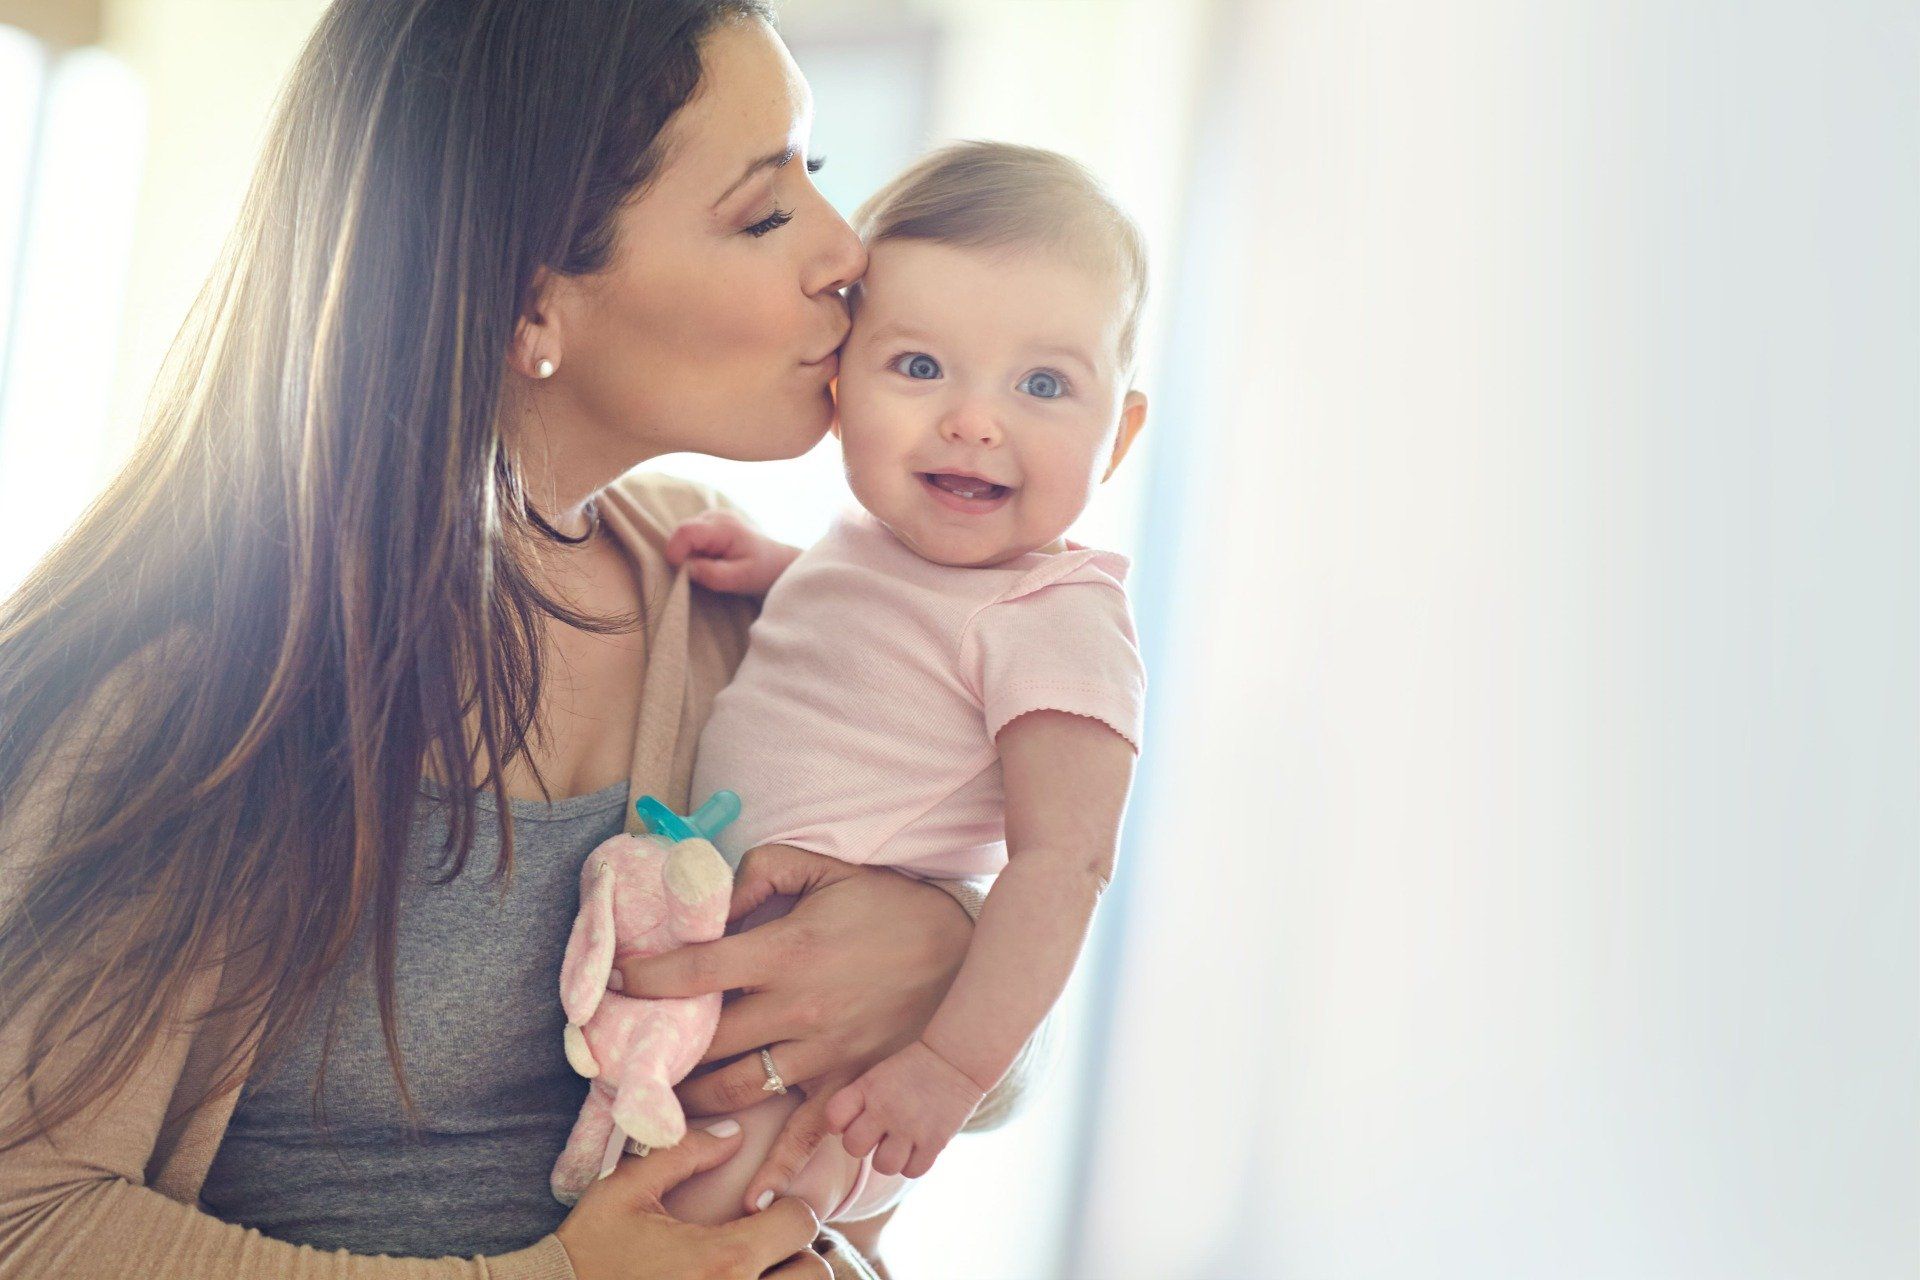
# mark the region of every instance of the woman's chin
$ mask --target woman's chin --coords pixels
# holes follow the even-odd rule
[[[832,420],[832,404],[823,397],[819,404],[802,407],[796,415],[796,421],[806,422],[806,427],[777,436],[770,433],[766,441],[752,442],[765,448],[764,452],[756,450],[754,456],[743,460],[760,460],[771,461],[798,458],[812,451],[827,434]]]
[[[800,457],[811,451],[828,432],[832,419],[832,404],[824,393],[798,401],[790,396],[783,401],[770,396],[734,411],[722,406],[710,406],[696,420],[699,425],[682,433],[670,451],[696,453],[734,461],[751,462],[786,460]],[[766,405],[779,405],[779,409],[771,415],[766,412]]]

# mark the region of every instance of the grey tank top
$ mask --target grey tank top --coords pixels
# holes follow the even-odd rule
[[[343,1005],[324,1084],[326,1132],[315,1125],[310,1098],[327,1022],[324,1001],[270,1077],[245,1084],[200,1195],[209,1212],[283,1241],[357,1253],[421,1257],[501,1253],[528,1246],[557,1227],[568,1211],[549,1193],[548,1178],[590,1086],[570,1068],[564,1053],[558,975],[577,906],[579,869],[592,848],[623,829],[627,783],[555,803],[511,801],[517,845],[512,886],[488,885],[500,851],[491,796],[482,795],[475,843],[462,875],[448,884],[430,885],[448,828],[445,802],[423,794],[410,834],[409,872],[399,906],[396,964],[398,1031],[409,1085],[422,1119],[417,1137],[411,1136],[382,1038],[372,976],[370,923],[329,994]]]

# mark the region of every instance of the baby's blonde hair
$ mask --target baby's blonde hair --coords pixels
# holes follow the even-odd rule
[[[1085,166],[1057,152],[1013,143],[971,140],[945,145],[920,158],[870,196],[854,214],[853,227],[869,247],[887,240],[919,239],[969,248],[1041,246],[1060,250],[1093,267],[1115,270],[1121,283],[1126,311],[1119,342],[1120,369],[1129,376],[1134,366],[1139,326],[1148,284],[1146,245],[1137,227]],[[848,291],[857,303],[858,285]]]

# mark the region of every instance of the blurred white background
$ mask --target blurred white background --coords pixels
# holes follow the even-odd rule
[[[1920,1277],[1920,77],[1920,11],[1907,2],[1211,0],[788,0],[782,22],[816,94],[827,192],[846,211],[927,141],[985,135],[1062,148],[1098,169],[1148,230],[1157,270],[1142,383],[1154,400],[1147,437],[1075,536],[1128,552],[1155,701],[1120,874],[1066,1002],[1063,1061],[1031,1111],[1002,1131],[957,1142],[888,1226],[886,1254],[899,1280]],[[0,15],[67,47],[0,30],[0,591],[12,586],[127,452],[154,369],[235,210],[274,91],[318,11],[310,0],[0,0]],[[744,465],[680,456],[659,465],[719,484],[783,537],[811,539],[845,498],[831,441],[796,463]]]

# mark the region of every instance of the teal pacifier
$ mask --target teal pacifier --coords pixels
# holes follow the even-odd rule
[[[636,813],[646,824],[650,833],[675,843],[690,839],[702,839],[713,842],[720,832],[740,815],[741,804],[738,795],[730,790],[716,791],[694,814],[682,817],[652,796],[644,796],[635,802]]]

